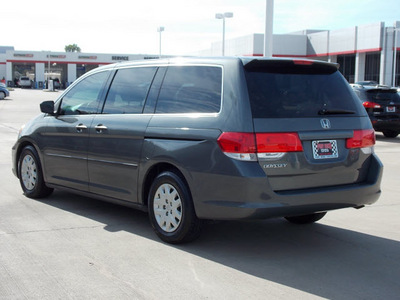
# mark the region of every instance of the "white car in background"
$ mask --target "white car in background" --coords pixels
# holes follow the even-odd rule
[[[32,87],[32,83],[29,77],[23,76],[22,78],[21,76],[18,82],[18,85],[22,88],[30,88]]]

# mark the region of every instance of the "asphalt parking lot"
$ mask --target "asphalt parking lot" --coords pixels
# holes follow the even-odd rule
[[[400,137],[391,140],[378,133],[375,150],[385,165],[381,197],[376,204],[359,210],[347,209],[331,212],[316,225],[295,226],[281,219],[246,222],[219,222],[207,224],[200,239],[190,244],[174,246],[161,242],[153,232],[145,213],[63,192],[56,192],[46,200],[38,201],[26,198],[11,170],[11,148],[16,139],[20,126],[39,113],[39,102],[57,98],[62,93],[15,89],[8,98],[0,102],[0,299],[319,299],[400,299],[400,158]]]

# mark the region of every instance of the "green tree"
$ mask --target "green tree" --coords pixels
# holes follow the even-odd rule
[[[66,45],[65,47],[65,51],[68,52],[81,52],[81,48],[76,44],[69,44],[71,45]]]

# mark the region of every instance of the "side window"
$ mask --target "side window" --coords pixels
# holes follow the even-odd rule
[[[148,92],[156,71],[158,67],[137,67],[135,68],[122,69],[118,70],[114,78],[107,96],[103,111],[104,114],[129,114],[142,113],[143,108]]]
[[[222,90],[222,68],[218,67],[204,66],[170,66],[167,70],[157,103],[156,113],[215,113],[220,111]]]
[[[109,75],[109,71],[105,71],[103,72],[99,72],[87,77],[81,81],[68,92],[63,98],[61,102],[59,113],[62,115],[93,114],[98,112],[99,104],[101,100],[101,95],[104,84],[107,79]]]

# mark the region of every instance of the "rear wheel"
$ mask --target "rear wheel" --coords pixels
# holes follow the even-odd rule
[[[6,95],[4,92],[0,92],[0,100],[1,100],[5,99]]]
[[[389,138],[393,138],[397,137],[399,133],[395,131],[389,130],[388,131],[384,131],[382,132],[384,136]]]
[[[31,146],[26,146],[22,151],[19,160],[19,175],[20,183],[25,195],[30,198],[41,198],[45,197],[49,195],[53,192],[53,189],[47,187],[44,182],[43,175],[38,155],[35,149]]]
[[[326,214],[326,212],[322,212],[320,213],[316,213],[305,215],[297,216],[285,217],[285,219],[292,223],[297,224],[308,224],[316,222],[323,218]]]
[[[181,178],[174,172],[167,171],[160,174],[154,180],[149,193],[148,204],[150,221],[155,232],[163,241],[174,244],[192,241],[199,236],[201,229],[201,221],[196,216],[190,192],[187,186]]]

